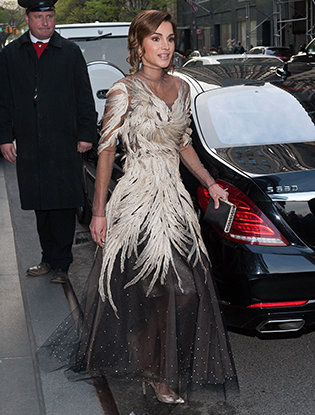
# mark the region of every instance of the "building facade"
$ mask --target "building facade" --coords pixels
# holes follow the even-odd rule
[[[214,47],[218,49],[220,45],[225,53],[234,51],[234,46],[240,42],[244,46],[245,50],[249,50],[251,46],[283,46],[290,47],[293,53],[297,53],[301,44],[306,44],[315,37],[315,0],[300,0],[296,1],[286,0],[196,0],[177,0],[177,16],[179,32],[179,38],[178,49],[185,52],[189,49],[209,49]]]

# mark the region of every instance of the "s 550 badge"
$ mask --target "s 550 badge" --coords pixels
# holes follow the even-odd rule
[[[267,193],[283,193],[294,192],[298,191],[298,186],[296,185],[287,185],[283,186],[278,186],[272,187],[274,186],[268,186],[267,189]]]

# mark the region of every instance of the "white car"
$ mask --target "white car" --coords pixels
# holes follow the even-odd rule
[[[215,55],[219,54],[215,51],[201,50],[194,50],[194,51],[190,53],[188,57],[189,59],[195,57],[201,57]]]
[[[129,71],[129,65],[126,60],[128,54],[127,45],[128,34],[130,22],[110,22],[98,23],[70,24],[56,25],[56,31],[66,38],[73,41],[78,44],[87,63],[95,104],[96,110],[98,114],[98,122],[100,122],[103,114],[106,97],[106,93],[113,83],[125,76]]]
[[[109,62],[115,65],[126,74],[129,72],[129,66],[126,60],[128,54],[127,45],[128,34],[130,22],[107,22],[103,23],[98,22],[94,23],[68,24],[56,25],[56,31],[62,36],[77,43],[79,46],[87,63],[97,61],[104,61]]]

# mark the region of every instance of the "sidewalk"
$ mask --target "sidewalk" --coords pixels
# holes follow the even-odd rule
[[[26,276],[26,269],[40,261],[40,247],[36,231],[34,211],[21,211],[15,171],[15,167],[0,157],[0,314],[0,415],[103,415],[93,385],[83,382],[69,382],[62,370],[51,373],[44,372],[40,369],[34,356],[36,350],[65,318],[70,311],[62,286],[50,283],[50,274],[39,278]],[[121,415],[236,415],[235,407],[224,401],[224,394],[215,392],[210,396],[207,390],[194,396],[194,400],[183,405],[167,405],[159,403],[154,396],[153,390],[149,387],[146,399],[142,394],[141,382],[134,382],[111,379],[110,387]],[[95,246],[86,240],[88,230],[77,224],[75,243],[73,249],[74,261],[69,270],[69,277],[72,285],[79,298],[92,265]],[[112,414],[106,410],[106,415]]]
[[[15,168],[0,157],[0,314],[0,414],[5,415],[98,415],[102,414],[93,386],[82,382],[73,383],[68,381],[62,371],[47,373],[41,371],[34,356],[36,348],[52,333],[54,329],[69,313],[69,308],[61,286],[57,284],[51,284],[48,277],[37,278],[25,277],[25,271],[29,266],[38,263],[40,250],[36,233],[33,212],[21,211],[14,171]],[[5,172],[10,174],[10,181],[5,181]]]
[[[1,314],[0,325],[1,338],[0,347],[0,412],[3,414],[33,414],[31,415],[43,414],[42,409],[42,395],[37,383],[37,378],[31,354],[31,347],[27,327],[27,323],[19,280],[13,233],[4,178],[3,167],[4,160],[0,159],[0,243],[1,247],[0,254],[0,316]]]

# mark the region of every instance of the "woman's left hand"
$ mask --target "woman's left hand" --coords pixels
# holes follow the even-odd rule
[[[221,198],[227,200],[228,200],[229,192],[228,194],[227,189],[222,189],[218,184],[214,184],[207,188],[212,199],[213,197],[215,209],[218,209],[219,207],[219,198]]]

